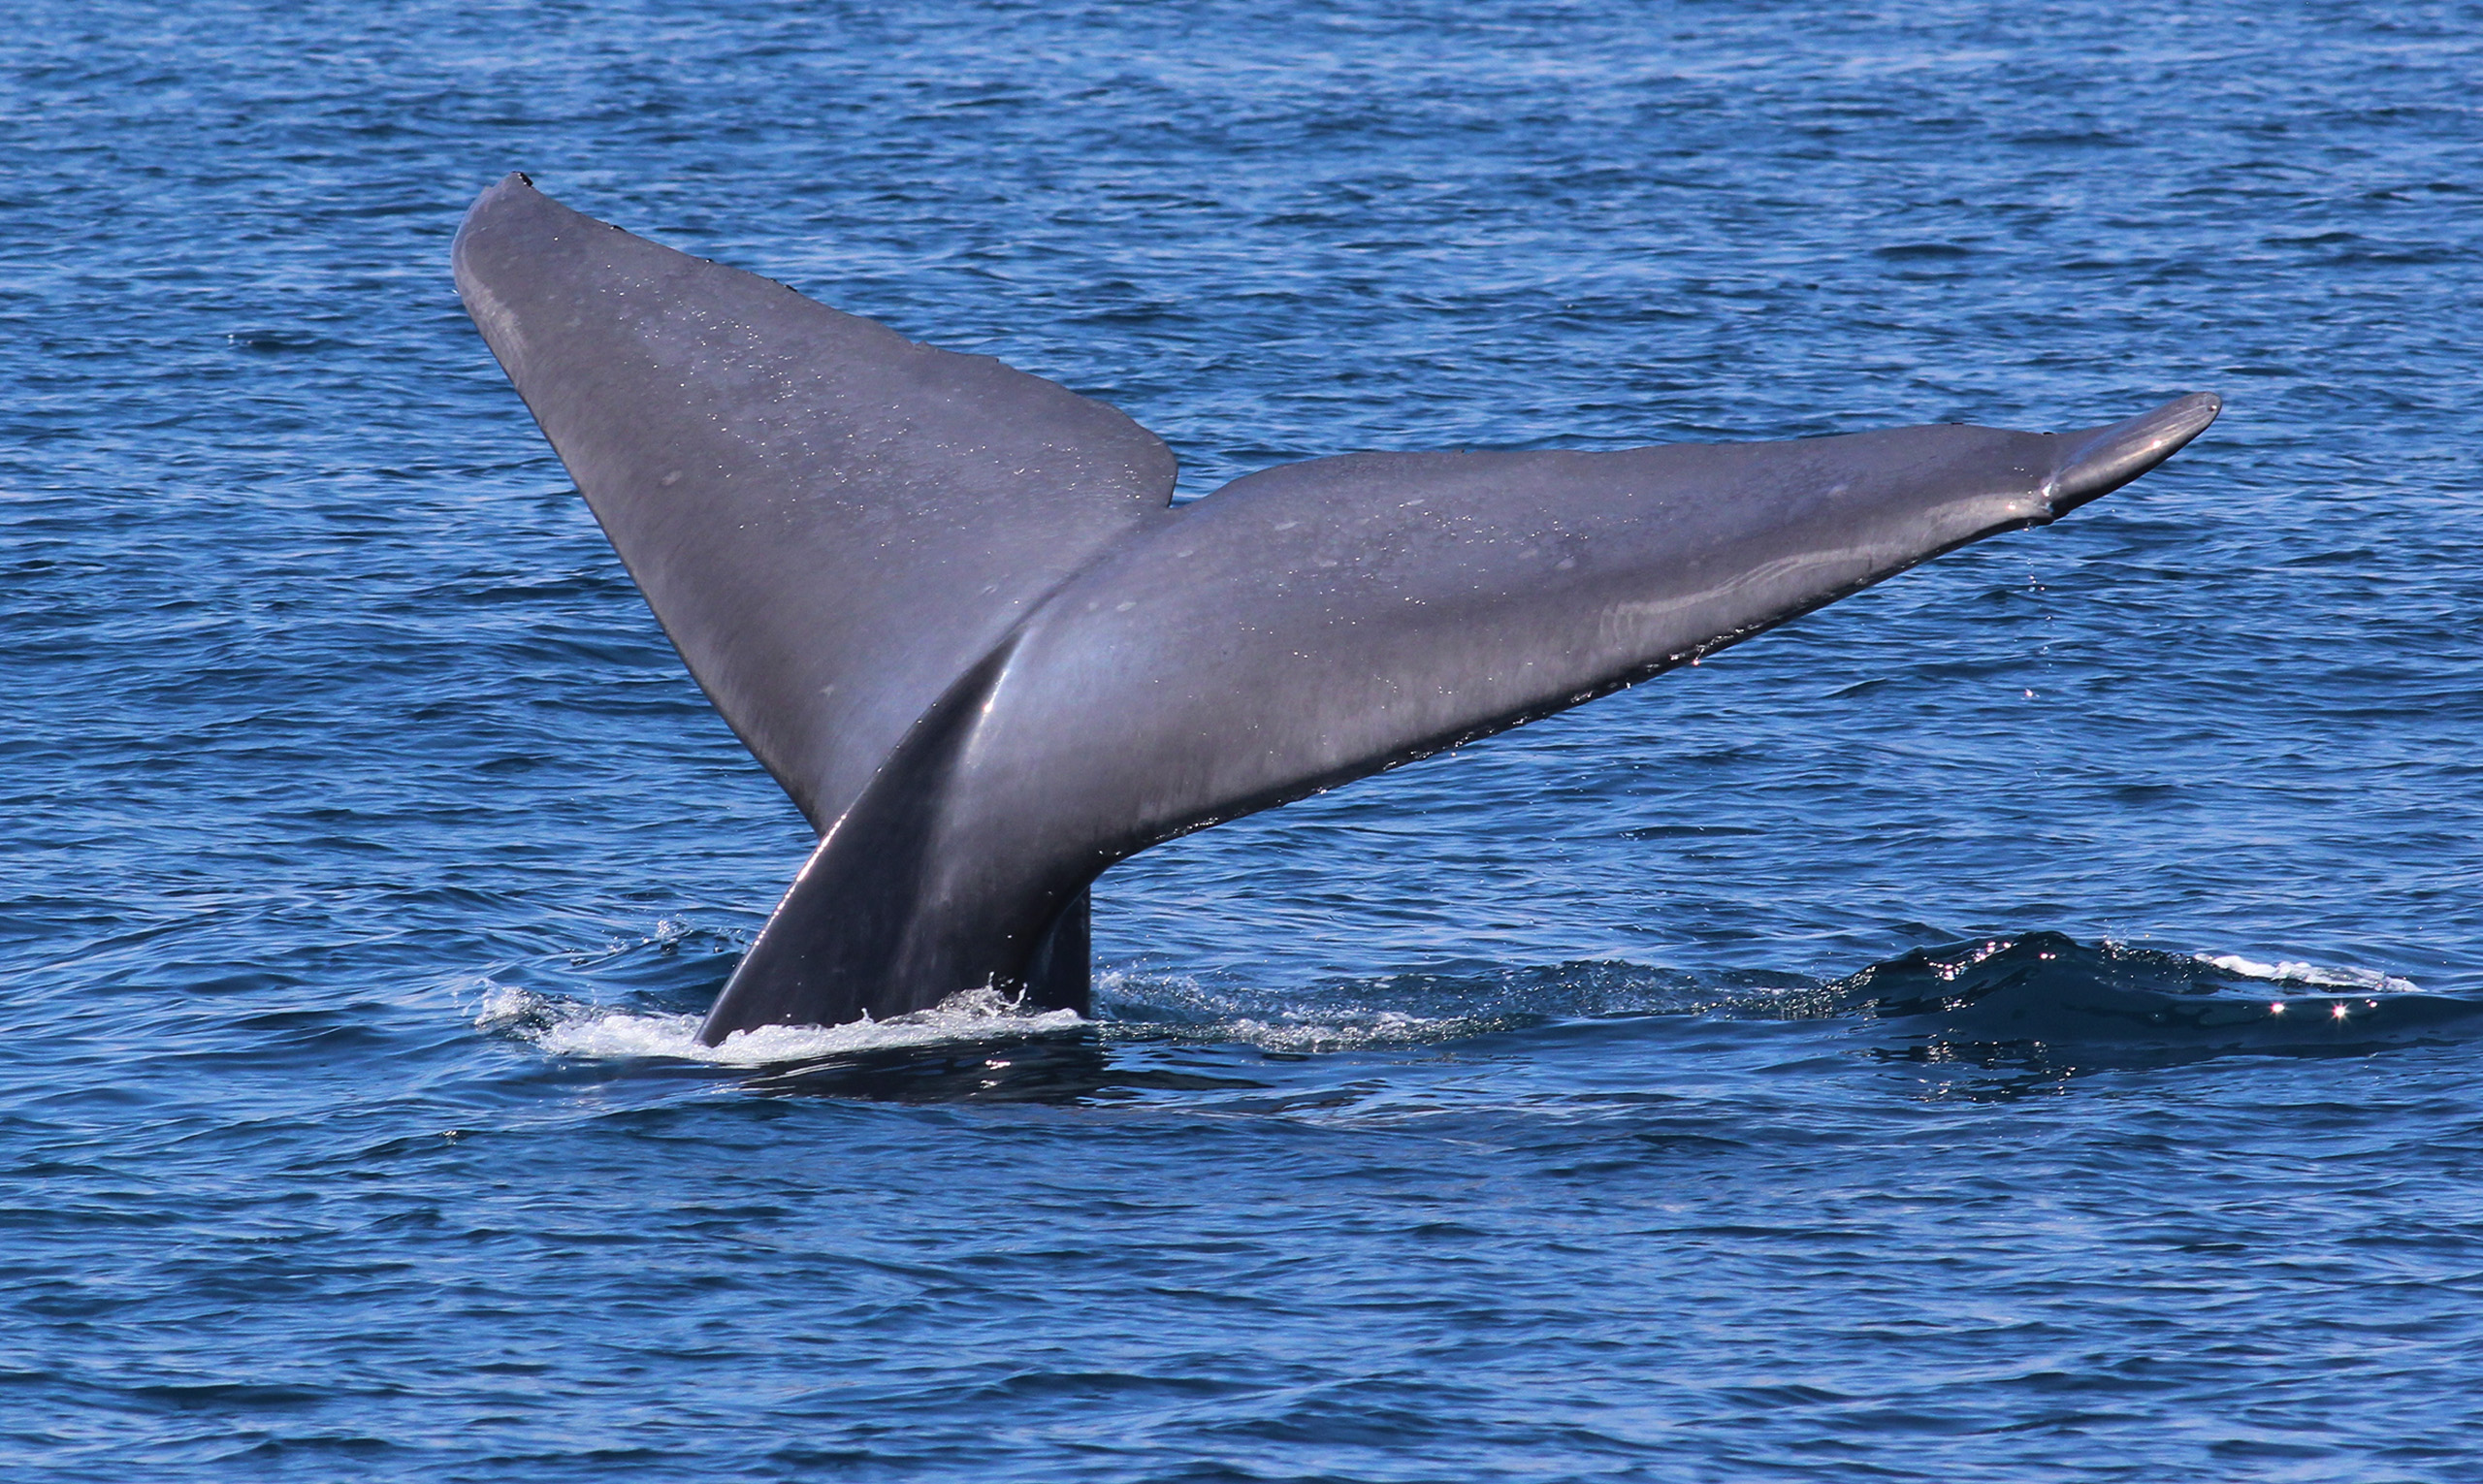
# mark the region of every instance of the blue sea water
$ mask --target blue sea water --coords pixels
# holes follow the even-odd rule
[[[2476,332],[2483,322],[2483,6],[1460,4],[128,3],[18,0],[0,39],[0,635],[8,679],[0,721],[0,1468],[37,1479],[2473,1480],[2483,1469],[2483,563]],[[1264,465],[1354,448],[1560,447],[1797,436],[1930,421],[2075,428],[2213,388],[2226,417],[2171,466],[2064,523],[1963,551],[1699,665],[1484,744],[1142,855],[1098,887],[1099,1006],[1089,1021],[961,1002],[918,1023],[795,1034],[719,1059],[688,1035],[808,847],[802,822],[701,699],[455,301],[445,254],[465,203],[511,168],[581,210],[1114,403],[1175,445],[1192,496]]]

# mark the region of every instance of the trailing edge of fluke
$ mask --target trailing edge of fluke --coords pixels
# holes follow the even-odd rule
[[[1268,468],[1174,509],[1175,462],[1165,443],[1116,410],[989,358],[936,350],[758,276],[677,252],[568,210],[513,174],[474,203],[452,251],[462,298],[707,695],[820,831],[819,845],[704,1022],[703,1041],[768,1024],[830,1024],[913,1011],[984,984],[1021,988],[1037,1006],[1087,1008],[1086,888],[1106,867],[1147,846],[1558,712],[1743,639],[1971,540],[2049,521],[2149,470],[2209,425],[2220,403],[2200,393],[2112,426],[2051,436],[1951,424],[1770,443],[1574,452],[1354,454]]]

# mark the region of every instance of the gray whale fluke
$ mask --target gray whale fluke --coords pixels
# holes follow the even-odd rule
[[[452,250],[460,294],[702,688],[821,833],[819,845],[709,1015],[702,1040],[769,1024],[827,1024],[916,1010],[983,984],[1021,986],[1034,1004],[1087,1008],[1086,887],[1109,865],[1145,847],[1545,716],[1687,662],[1983,535],[2046,523],[2152,468],[2207,427],[2221,404],[2204,393],[2108,427],[2051,436],[1950,424],[1763,444],[1657,446],[1607,452],[1351,454],[1261,470],[1177,510],[1170,450],[1120,412],[990,359],[932,349],[758,276],[671,250],[567,210],[512,175],[471,207]]]

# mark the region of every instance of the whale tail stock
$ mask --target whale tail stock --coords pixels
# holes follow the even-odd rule
[[[1355,454],[1269,468],[1176,510],[1171,451],[1122,413],[990,359],[935,350],[761,277],[676,252],[567,210],[512,175],[471,207],[452,253],[460,294],[697,681],[821,834],[818,847],[719,999],[700,1035],[902,1014],[984,983],[1022,986],[1036,1004],[1086,1008],[1086,887],[1107,866],[1149,845],[1461,744],[1619,689],[1781,623],[1971,540],[2049,520],[2146,472],[2212,422],[2220,403],[2200,393],[2109,427],[2053,436],[1950,425],[1762,444],[1661,446],[1607,452]]]

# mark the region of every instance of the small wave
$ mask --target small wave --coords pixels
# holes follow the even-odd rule
[[[2111,943],[2084,945],[2057,933],[2040,932],[1919,949],[1831,985],[1848,1012],[1903,1027],[1919,1053],[1950,1060],[1964,1052],[1995,1061],[2130,1065],[2245,1051],[2274,1054],[2362,1053],[2386,1046],[2465,1038],[2483,1017],[2483,1004],[2423,991],[2409,982],[2370,970],[2263,963],[2241,955],[2178,954]]]
[[[474,1020],[479,1029],[514,1036],[555,1055],[600,1059],[666,1058],[738,1067],[770,1067],[861,1052],[1018,1039],[1072,1030],[1088,1023],[1073,1011],[1030,1012],[994,989],[983,988],[952,995],[932,1008],[882,1020],[865,1019],[835,1027],[774,1026],[731,1033],[720,1046],[704,1046],[697,1037],[701,1016],[661,1012],[635,1012],[492,984],[481,998]]]
[[[2193,955],[2204,964],[2243,978],[2276,984],[2296,984],[2315,987],[2404,993],[2420,992],[2420,985],[2411,981],[2373,970],[2355,968],[2331,968],[2289,959],[2271,964],[2237,954],[2202,954]]]

